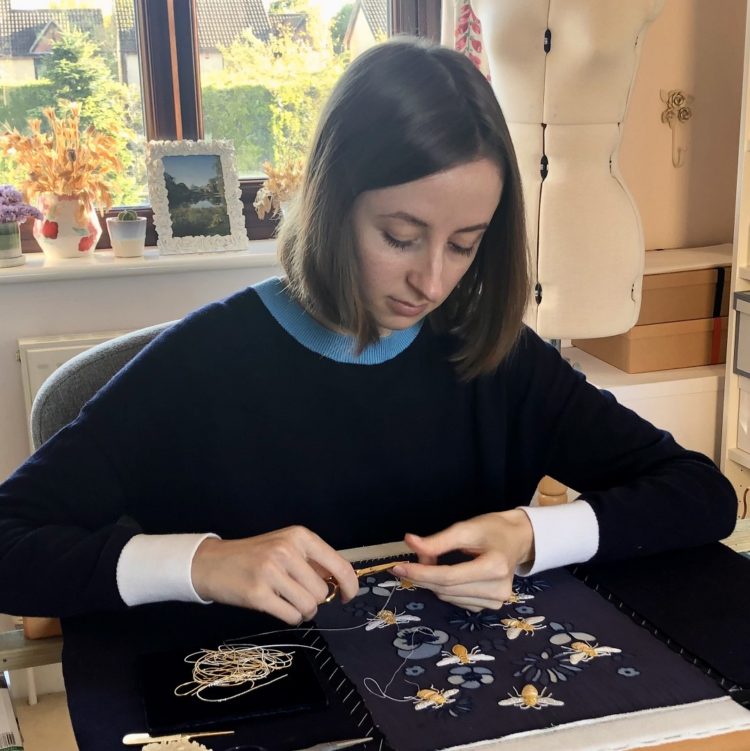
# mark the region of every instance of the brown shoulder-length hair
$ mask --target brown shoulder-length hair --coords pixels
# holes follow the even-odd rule
[[[289,281],[291,293],[320,319],[355,333],[360,349],[379,339],[377,324],[365,306],[352,220],[354,200],[363,192],[407,183],[477,159],[488,158],[499,166],[504,182],[502,196],[469,269],[440,308],[429,316],[434,328],[457,335],[461,344],[454,358],[461,377],[468,379],[494,370],[513,347],[520,332],[529,289],[529,275],[522,191],[517,162],[505,120],[490,84],[466,57],[452,50],[413,39],[398,38],[369,49],[354,60],[338,82],[322,112],[308,157],[302,188],[283,221],[279,236],[280,260]]]

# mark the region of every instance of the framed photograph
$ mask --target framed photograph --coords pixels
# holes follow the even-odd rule
[[[233,144],[228,141],[151,141],[147,147],[147,169],[149,189],[160,251],[167,254],[197,253],[246,249],[248,245],[239,181],[235,165]]]

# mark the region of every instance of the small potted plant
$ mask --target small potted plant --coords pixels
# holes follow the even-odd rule
[[[123,210],[115,217],[108,217],[106,221],[114,256],[120,258],[130,258],[144,256],[146,228],[147,221],[145,217],[139,217],[134,210]]]
[[[40,211],[24,202],[22,194],[11,185],[3,184],[0,188],[0,268],[22,265],[26,259],[22,252],[20,233],[20,225],[30,216],[40,220],[42,216]]]
[[[292,197],[301,185],[304,168],[302,161],[289,161],[284,163],[276,169],[268,162],[263,163],[263,170],[267,177],[258,191],[253,205],[260,220],[268,214],[277,217],[284,214],[284,206]]]

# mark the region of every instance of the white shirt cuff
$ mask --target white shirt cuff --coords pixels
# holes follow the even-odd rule
[[[550,506],[523,506],[519,507],[526,513],[533,528],[535,556],[534,561],[518,566],[516,573],[521,576],[527,576],[550,569],[587,561],[597,552],[599,544],[599,530],[597,518],[590,504],[584,500],[579,499],[570,503]]]
[[[122,549],[117,565],[116,576],[118,589],[121,597],[128,606],[167,601],[181,601],[207,604],[211,602],[202,599],[196,592],[192,584],[191,573],[192,560],[198,547],[206,538],[219,536],[212,533],[198,534],[176,534],[156,535],[138,534],[131,538]]]

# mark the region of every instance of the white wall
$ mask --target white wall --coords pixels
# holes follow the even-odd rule
[[[731,242],[733,235],[743,62],[746,0],[666,0],[664,8],[647,32],[624,126],[619,162],[625,181],[635,200],[641,216],[647,249],[692,247]],[[671,161],[672,135],[669,127],[660,120],[665,107],[660,98],[660,89],[681,89],[694,97],[691,107],[693,115],[684,127],[687,150],[684,167],[674,168]]]

